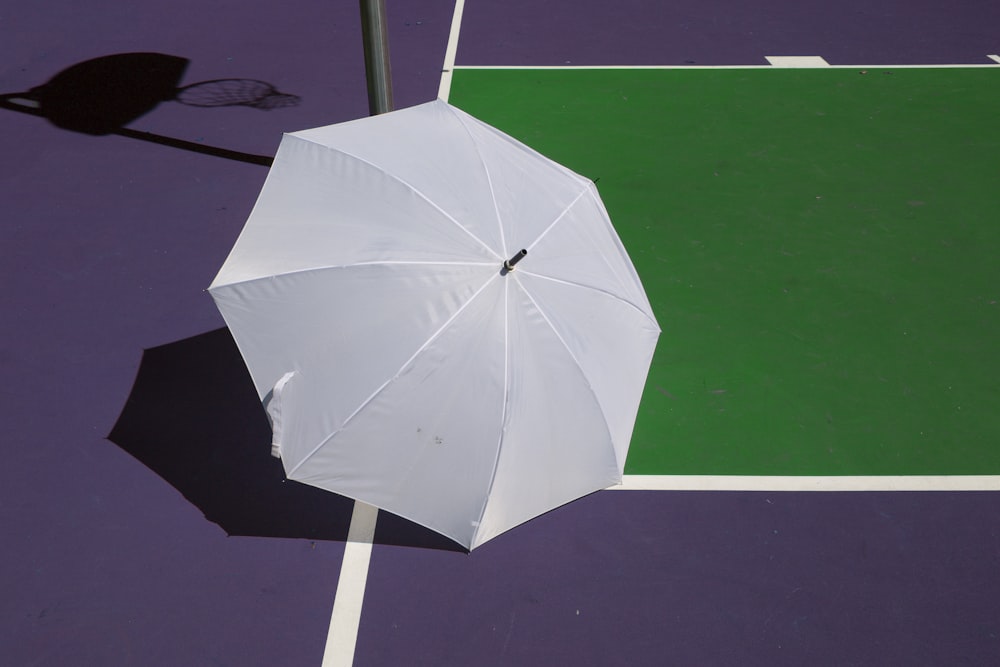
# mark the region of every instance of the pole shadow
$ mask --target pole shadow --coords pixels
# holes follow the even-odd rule
[[[346,541],[353,508],[352,499],[286,479],[280,461],[270,456],[271,429],[237,347],[226,327],[144,351],[134,386],[108,438],[161,477],[230,536],[282,537],[315,540]],[[443,535],[381,510],[374,541],[380,544],[465,552],[464,548]]]
[[[78,63],[59,72],[47,82],[24,92],[0,94],[0,108],[42,117],[61,129],[99,136],[113,134],[208,155],[270,167],[273,157],[251,154],[131,129],[125,126],[164,103],[172,101],[191,106],[204,107],[244,106],[266,111],[297,105],[300,100],[297,96],[281,92],[269,83],[254,79],[218,79],[181,86],[180,82],[189,63],[187,58],[159,53],[122,53],[104,56]]]

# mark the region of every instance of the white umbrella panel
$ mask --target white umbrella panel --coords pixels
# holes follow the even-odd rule
[[[593,183],[441,100],[390,113],[285,135],[246,226],[209,290],[235,339],[273,423],[275,455],[279,455],[289,478],[372,504],[440,532],[470,549],[525,521],[586,494],[620,482],[641,394],[659,330],[638,276],[615,231]]]

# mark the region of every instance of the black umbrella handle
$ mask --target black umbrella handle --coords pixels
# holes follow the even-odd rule
[[[527,253],[527,249],[521,249],[520,251],[508,260],[503,263],[503,267],[504,273],[506,273],[514,270],[515,266]]]

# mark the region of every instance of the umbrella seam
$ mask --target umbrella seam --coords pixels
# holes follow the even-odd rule
[[[587,386],[601,415],[607,437],[612,446],[617,473],[617,479],[616,483],[620,483],[624,461],[619,461],[617,451],[614,445],[614,439],[604,409],[587,375],[579,361],[540,306],[516,276],[514,278],[569,355],[579,371]],[[498,468],[505,433],[503,427],[501,431],[492,475],[480,517],[470,545],[470,550],[478,546],[477,541],[482,528],[482,522],[485,517],[487,508],[490,502]],[[509,284],[505,286],[505,376],[504,406],[502,420],[502,427],[506,423],[508,400],[509,376],[509,324],[507,317],[509,310],[507,300]],[[595,490],[608,487],[602,486]],[[508,528],[500,531],[505,532]]]
[[[484,173],[486,177],[495,213],[500,234],[502,256],[506,257],[508,253],[503,221],[501,217],[491,174],[479,146],[468,125],[463,118],[454,107],[445,103],[446,107],[459,122],[468,136],[483,168]]]
[[[589,190],[589,187],[581,191],[573,200],[539,235],[527,248],[529,251],[542,240],[556,224],[560,222],[566,215],[580,200]]]
[[[529,271],[521,271],[521,274],[582,289],[594,291],[610,298],[618,301],[634,309],[644,316],[659,331],[661,330],[655,317],[638,305],[610,291],[593,286],[554,277]]]
[[[386,260],[376,261],[357,262],[346,264],[339,264],[321,265],[280,272],[282,273],[262,275],[235,281],[211,285],[207,290],[211,293],[226,287],[240,285],[247,285],[255,282],[304,273],[329,270],[348,269],[358,267],[393,265],[438,266],[462,266],[466,267],[495,266],[495,262],[485,262],[432,261]]]
[[[498,139],[510,145],[520,151],[543,161],[555,170],[572,177],[584,183],[592,183],[592,179],[577,172],[563,164],[542,153],[529,145],[493,126],[469,114],[445,101],[453,109],[462,113],[471,120],[477,123],[486,131],[494,135]]]
[[[490,479],[475,529],[470,542],[470,551],[478,538],[495,483],[499,463],[500,455],[505,437],[505,427],[508,414],[509,396],[509,282],[505,282],[504,287],[504,383],[503,400],[500,423],[500,431]]]
[[[611,432],[609,421],[603,405],[597,395],[589,378],[580,361],[544,311],[521,281],[517,280],[519,286],[554,334],[569,355],[584,379],[591,394],[601,414],[608,438],[614,452],[616,464],[619,469],[623,469],[625,461],[617,461],[617,451],[614,446],[614,438]]]
[[[339,427],[322,440],[304,457],[286,473],[290,479],[293,474],[325,445],[344,429],[347,425],[387,387],[398,378],[403,371],[446,330],[463,311],[495,280],[499,278],[499,273],[492,276],[458,309],[402,364],[398,370],[381,385],[367,398],[344,420]]]
[[[369,166],[382,174],[406,187],[443,215],[456,226],[477,242],[485,249],[499,259],[504,259],[499,255],[483,241],[463,225],[454,217],[438,205],[413,185],[407,181],[372,162],[343,149],[321,143],[299,136],[295,138],[341,154]]]

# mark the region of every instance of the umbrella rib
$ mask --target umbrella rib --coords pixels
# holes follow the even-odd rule
[[[622,303],[630,307],[640,313],[648,320],[659,330],[659,326],[654,317],[648,312],[638,305],[610,291],[582,283],[571,281],[529,271],[522,270],[520,275],[525,275],[540,279],[596,292]]]
[[[359,156],[339,148],[322,144],[317,144],[367,165],[393,180],[406,187],[443,215],[450,221],[490,253],[499,259],[504,259],[492,249],[492,248],[463,225],[454,217],[429,198],[409,182],[386,170],[374,163]],[[301,138],[306,141],[312,140]]]
[[[509,313],[509,281],[505,281],[504,286],[504,378],[503,398],[501,410],[500,426],[495,457],[490,480],[479,515],[478,522],[472,538],[474,542],[480,530],[493,489],[499,464],[500,455],[503,444],[509,403]]]
[[[426,260],[374,260],[372,261],[357,262],[330,268],[348,268],[366,266],[401,265],[452,266],[495,266],[495,262],[448,261]]]
[[[493,184],[492,176],[477,142],[463,116],[453,107],[449,105],[447,107],[452,114],[459,122],[468,135],[485,174],[490,193],[491,199],[495,212],[500,235],[502,255],[507,257],[507,245],[504,232],[504,226],[501,217]]]
[[[607,416],[604,411],[604,407],[596,393],[586,373],[582,364],[543,309],[520,280],[515,278],[523,291],[569,355],[587,384],[587,387],[600,411],[605,428],[609,441],[614,442],[612,437],[611,430]],[[625,461],[620,461],[619,464],[623,465]]]
[[[286,474],[290,478],[296,471],[348,425],[351,421],[401,374],[416,358],[440,336],[465,309],[495,280],[500,277],[500,273],[495,273],[463,304],[405,361],[395,373],[384,382],[351,413],[338,428],[324,438],[305,456],[293,467]]]
[[[208,291],[212,292],[226,287],[249,284],[260,281],[273,279],[279,276],[287,276],[318,271],[342,269],[371,266],[398,265],[431,266],[461,266],[465,267],[484,266],[495,266],[495,262],[477,261],[448,261],[426,260],[373,260],[362,262],[355,262],[348,264],[325,264],[305,267],[293,270],[283,271],[279,274],[266,274],[210,286]]]
[[[563,219],[566,215],[577,203],[582,197],[590,191],[594,184],[590,183],[588,187],[581,191],[573,200],[539,235],[526,249],[530,250],[541,241],[543,237],[547,235],[552,228]]]

